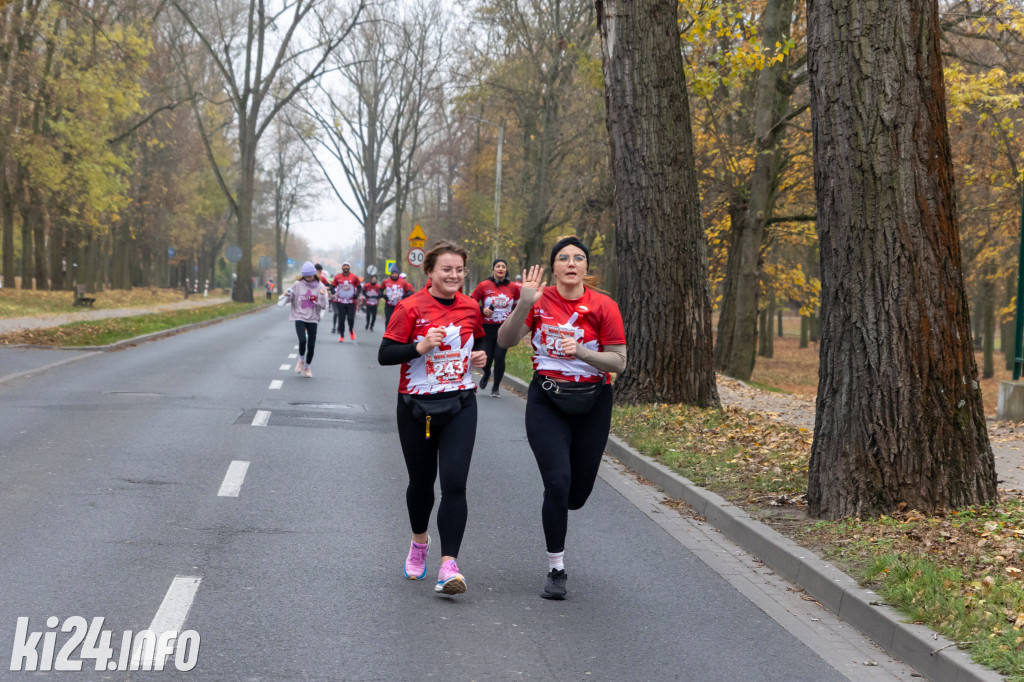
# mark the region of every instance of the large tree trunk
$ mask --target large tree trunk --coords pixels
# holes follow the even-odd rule
[[[776,177],[780,170],[779,148],[785,126],[780,123],[788,110],[791,91],[789,76],[791,59],[787,54],[783,59],[763,69],[758,77],[754,109],[754,168],[750,177],[746,214],[741,225],[733,227],[740,230],[738,245],[738,265],[733,336],[730,355],[725,359],[723,371],[726,375],[745,381],[749,380],[754,368],[761,286],[762,259],[766,225],[774,210]],[[763,44],[770,47],[788,42],[792,20],[794,0],[768,0],[762,18]]]
[[[1004,320],[1001,324],[1001,348],[1004,359],[1005,369],[1012,371],[1014,363],[1014,344],[1015,320],[1011,316],[1009,320]],[[1016,276],[1015,274],[1006,280],[1005,285],[1004,305],[1009,306],[1013,301],[1016,291]]]
[[[247,130],[248,126],[240,125],[240,135],[244,138],[240,146],[241,169],[239,182],[237,224],[237,241],[242,253],[241,259],[237,264],[237,279],[234,285],[232,300],[239,302],[253,302],[252,275],[252,224],[256,167],[255,130]]]
[[[2,228],[2,245],[3,259],[2,268],[3,286],[9,288],[15,288],[15,269],[14,247],[15,213],[13,192],[7,181],[7,173],[5,168],[0,167],[0,228]]]
[[[739,279],[740,251],[739,244],[742,222],[745,215],[745,203],[742,207],[736,202],[731,200],[729,207],[731,228],[729,232],[730,242],[727,255],[726,272],[723,281],[722,301],[719,310],[719,317],[713,355],[714,368],[719,371],[724,371],[731,354],[735,328],[737,287]]]
[[[50,266],[51,290],[62,290],[66,287],[63,274],[64,264],[64,239],[63,218],[59,213],[51,219],[50,232]]]
[[[831,519],[893,512],[901,502],[926,512],[948,507],[989,502],[997,499],[994,460],[986,429],[964,289],[935,0],[808,0],[808,43],[814,146],[814,169],[822,274],[822,338],[814,439],[810,461],[808,497],[811,515]]]
[[[19,165],[18,178],[15,195],[17,200],[18,209],[21,219],[21,285],[21,289],[33,289],[33,265],[32,256],[33,248],[32,229],[33,221],[30,213],[26,188],[26,173]]]
[[[679,46],[676,0],[596,0],[601,35],[606,99],[606,118],[611,144],[615,196],[617,253],[619,258],[619,292],[629,347],[629,365],[615,385],[621,402],[682,402],[704,406],[720,405],[712,362],[712,321],[705,237],[702,225],[683,61]]]
[[[50,290],[46,254],[46,236],[49,231],[50,218],[47,210],[42,206],[40,198],[36,192],[32,192],[33,202],[31,208],[34,218],[33,232],[34,250],[34,263],[35,285],[37,290]]]
[[[996,288],[995,282],[987,272],[982,286],[983,318],[983,360],[982,379],[991,379],[994,375],[994,359]]]

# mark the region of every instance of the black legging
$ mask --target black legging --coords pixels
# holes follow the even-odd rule
[[[505,372],[505,364],[507,349],[501,348],[497,343],[497,335],[500,324],[484,324],[483,328],[485,332],[485,336],[483,340],[483,348],[487,355],[487,360],[483,370],[484,376],[490,376],[493,362],[493,377],[492,390],[496,390],[499,387]]]
[[[431,426],[431,437],[427,440],[424,424],[415,419],[400,393],[397,408],[397,426],[409,477],[406,499],[413,534],[426,533],[434,501],[434,481],[440,472],[441,501],[438,507],[437,522],[443,556],[457,557],[467,521],[466,485],[475,437],[477,422],[477,406],[475,393],[471,392],[464,400],[461,412],[443,427]]]
[[[340,320],[341,316],[340,304],[336,301],[332,301],[331,306],[333,313],[332,333],[336,332],[339,327]]]
[[[338,333],[342,336],[344,336],[346,319],[348,323],[349,331],[354,334],[354,325],[356,304],[354,303],[339,303],[339,308],[340,320],[338,329]]]
[[[307,366],[311,364],[314,354],[318,324],[314,322],[295,321],[295,326],[299,342],[299,357],[305,356],[305,363]],[[308,338],[308,349],[307,346],[307,336]]]
[[[377,304],[376,302],[371,305],[370,303],[365,303],[366,319],[366,329],[372,329],[377,317]]]
[[[542,519],[548,553],[564,552],[567,529],[568,510],[580,509],[585,503],[593,488],[609,433],[613,398],[611,384],[605,386],[590,412],[582,415],[566,415],[555,407],[535,379],[529,386],[525,419],[528,440],[535,456],[544,484]]]
[[[397,306],[393,306],[389,304],[385,304],[385,308],[384,312],[385,316],[385,330],[389,322],[394,311]]]

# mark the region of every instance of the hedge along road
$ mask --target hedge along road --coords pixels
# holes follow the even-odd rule
[[[461,679],[910,680],[910,669],[890,660],[811,602],[802,600],[748,558],[712,538],[696,554],[667,532],[666,520],[682,529],[692,522],[659,505],[651,492],[607,465],[586,508],[571,515],[567,558],[570,598],[562,603],[539,599],[546,565],[540,521],[541,483],[523,431],[524,401],[507,393],[499,401],[481,395],[478,439],[469,481],[469,522],[459,561],[470,590],[456,598],[437,597],[431,581],[413,582],[401,578],[409,531],[404,502],[406,475],[394,426],[398,370],[375,363],[381,331],[360,333],[356,344],[322,334],[309,380],[294,375],[294,330],[278,308],[112,353],[102,353],[0,385],[0,489],[6,512],[0,516],[0,644],[14,642],[17,617],[29,617],[31,631],[44,631],[47,617],[104,617],[117,656],[121,632],[149,628],[173,586],[190,580],[189,599],[175,599],[179,629],[193,629],[202,637],[198,664],[190,674],[198,679],[417,679],[433,675]],[[436,573],[440,556],[435,547],[428,562],[428,578]],[[70,635],[57,632],[57,651]],[[0,670],[2,680],[25,675]]]

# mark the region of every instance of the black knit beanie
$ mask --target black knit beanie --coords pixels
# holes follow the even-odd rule
[[[586,256],[588,267],[589,265],[589,250],[585,244],[576,236],[569,236],[559,240],[553,247],[550,256],[550,267],[553,268],[556,257],[559,252],[567,246],[572,245],[581,249]]]

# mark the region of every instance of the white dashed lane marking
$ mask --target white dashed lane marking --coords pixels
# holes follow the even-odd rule
[[[273,380],[269,386],[269,390],[278,390],[282,388],[283,384],[283,380]]]
[[[174,578],[171,585],[150,625],[147,629],[155,635],[157,639],[165,633],[176,632],[180,634],[186,618],[192,604],[201,581],[201,577],[195,576],[183,576],[179,575]],[[143,646],[134,650],[132,656],[132,670],[138,670],[140,663],[146,670],[150,669],[155,658],[155,647],[145,646],[146,660],[142,661],[143,651]]]
[[[291,354],[287,357],[290,359],[295,359],[299,356],[296,354]]]
[[[289,370],[291,367],[291,365],[289,364],[282,364],[279,369],[283,371],[285,370]]]
[[[217,496],[234,497],[238,497],[250,462],[246,461],[232,461],[229,467],[223,482]]]
[[[265,426],[268,424],[271,413],[270,411],[258,410],[256,413],[252,422],[252,426]]]

